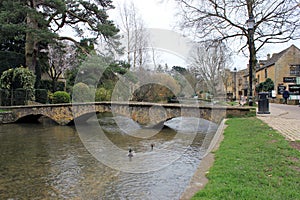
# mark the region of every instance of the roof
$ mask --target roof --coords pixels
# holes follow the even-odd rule
[[[268,67],[273,65],[287,52],[290,48],[294,47],[298,50],[300,51],[300,49],[298,49],[295,45],[291,45],[291,46],[284,50],[278,53],[274,53],[270,59],[266,60],[263,61],[265,62],[263,66],[256,71],[260,71],[260,70]]]

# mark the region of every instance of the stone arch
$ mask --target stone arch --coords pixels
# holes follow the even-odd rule
[[[58,124],[62,124],[51,116],[52,115],[44,114],[43,112],[39,113],[40,112],[36,113],[25,113],[21,112],[23,113],[18,113],[18,114],[15,119],[14,121],[17,122],[38,122],[38,118],[39,119],[42,117],[46,117],[50,119],[56,123]]]
[[[30,115],[25,115],[16,119],[16,122],[26,122],[24,123],[33,122],[38,122],[38,119],[42,117],[44,115],[38,114],[39,115],[28,114]]]

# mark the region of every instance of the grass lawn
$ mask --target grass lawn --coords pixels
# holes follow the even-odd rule
[[[192,199],[210,200],[215,199],[226,200],[224,199],[245,200],[252,200],[256,199],[263,200],[300,200],[300,152],[290,146],[288,142],[276,131],[271,128],[260,120],[254,117],[248,118],[234,118],[230,119],[226,122],[229,126],[224,130],[224,139],[219,148],[215,153],[215,161],[207,175],[209,181],[205,188],[197,193]]]
[[[0,113],[4,112],[8,112],[8,110],[4,110],[0,109]]]

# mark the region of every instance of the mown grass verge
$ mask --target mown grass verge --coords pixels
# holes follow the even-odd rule
[[[232,118],[227,121],[228,126],[224,132],[224,139],[219,148],[215,153],[215,161],[207,176],[209,180],[208,184],[192,198],[194,200],[199,199],[204,200],[221,199],[219,200],[227,199],[252,200],[256,199],[263,200],[295,200],[300,199],[300,152],[292,148],[289,144],[279,133],[272,129],[260,120],[254,117],[248,118]]]

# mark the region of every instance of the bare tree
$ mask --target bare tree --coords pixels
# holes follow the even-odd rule
[[[125,2],[120,10],[121,22],[121,27],[120,27],[124,35],[126,42],[125,48],[126,50],[127,58],[127,62],[131,64],[131,66],[135,69],[138,67],[142,67],[147,61],[147,52],[146,47],[148,47],[148,35],[146,29],[144,25],[144,22],[138,12],[133,2],[127,3]]]
[[[48,47],[48,67],[49,67],[47,71],[48,76],[51,78],[52,82],[52,87],[53,93],[56,89],[56,86],[58,79],[63,77],[65,71],[72,68],[76,66],[77,62],[77,50],[75,45],[71,45],[71,44],[65,41],[66,42],[58,42],[53,44],[49,44]]]
[[[266,44],[275,43],[284,43],[291,40],[300,38],[299,32],[300,22],[298,19],[300,15],[299,2],[298,0],[280,0],[276,1],[272,0],[203,0],[199,1],[191,0],[174,0],[181,5],[182,21],[182,28],[194,31],[195,36],[201,41],[209,42],[220,41],[224,42],[233,41],[240,41],[240,47],[237,48],[244,53],[247,48],[250,56],[249,61],[249,106],[252,101],[253,74],[257,65],[257,61],[256,56],[258,51],[263,48]],[[255,22],[254,26],[250,28],[246,26],[246,22],[250,21]]]
[[[218,43],[213,46],[209,44],[200,43],[194,50],[191,55],[191,66],[192,70],[198,78],[204,82],[206,87],[211,94],[215,96],[219,96],[223,94],[225,85],[224,84],[222,75],[230,58],[230,55],[226,53],[226,49],[223,43]]]
[[[243,50],[247,48],[247,43],[249,40],[249,32],[246,22],[249,18],[254,17],[255,21],[254,29],[254,42],[257,47],[254,49],[254,53],[260,50],[265,44],[274,43],[283,43],[293,39],[299,39],[299,31],[300,22],[298,19],[300,15],[299,2],[298,0],[280,0],[276,1],[272,0],[239,0],[235,1],[229,0],[203,0],[199,1],[191,0],[174,0],[181,5],[182,21],[181,26],[186,29],[190,30],[194,30],[195,35],[202,41],[224,41],[230,39],[236,40],[241,39],[243,45],[240,50]]]
[[[160,58],[160,56],[155,49],[155,47],[154,49],[152,46],[151,51],[150,57],[151,57],[154,69],[155,70],[157,69],[159,64],[158,63],[162,62]]]

